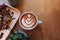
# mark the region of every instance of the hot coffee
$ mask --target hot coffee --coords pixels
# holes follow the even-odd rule
[[[19,22],[21,27],[25,29],[29,29],[27,30],[34,28],[37,24],[37,17],[32,13],[23,13],[20,17],[20,18]]]

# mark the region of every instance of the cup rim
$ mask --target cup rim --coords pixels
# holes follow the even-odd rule
[[[26,30],[30,30],[34,29],[37,25],[38,23],[38,19],[36,15],[32,12],[25,12],[21,14],[19,18],[19,24],[21,28]],[[30,28],[26,28],[21,25],[20,21],[21,17],[25,14],[26,14],[29,13],[33,14],[36,18],[37,22],[36,23],[33,27]]]

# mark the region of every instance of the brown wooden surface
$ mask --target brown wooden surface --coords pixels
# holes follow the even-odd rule
[[[30,39],[31,40],[60,40],[60,0],[23,0],[21,5],[18,7],[19,11],[21,11],[21,13],[26,12],[34,12],[37,16],[39,20],[41,19],[42,20],[42,24],[37,26],[34,30],[26,31],[27,30],[23,30],[29,35]],[[17,25],[16,23],[14,30],[19,29],[21,28],[19,26],[17,21]]]

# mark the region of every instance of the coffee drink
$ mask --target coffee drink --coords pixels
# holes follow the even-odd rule
[[[37,17],[32,13],[26,13],[28,12],[24,13],[20,16],[20,18],[19,22],[21,27],[25,29],[29,29],[28,30],[35,27],[37,23]]]

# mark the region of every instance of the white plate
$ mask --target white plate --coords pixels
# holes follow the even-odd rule
[[[0,31],[0,35],[2,33],[4,33],[2,39],[0,39],[1,40],[6,40],[6,39],[8,36],[10,32],[13,28],[18,19],[20,15],[20,12],[15,8],[14,8],[11,6],[5,3],[10,9],[10,10],[14,12],[13,18],[15,18],[15,19],[11,21],[10,25],[9,25],[11,29],[10,31],[8,30],[6,30]]]

